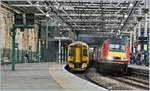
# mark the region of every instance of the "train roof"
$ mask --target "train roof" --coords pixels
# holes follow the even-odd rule
[[[74,45],[79,44],[87,46],[89,46],[85,43],[80,41],[76,41],[68,45],[70,46]]]

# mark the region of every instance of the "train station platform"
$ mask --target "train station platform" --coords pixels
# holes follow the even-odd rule
[[[128,67],[129,68],[142,70],[146,70],[149,71],[149,66],[139,65],[133,65],[129,64]]]
[[[76,76],[70,73],[64,69],[64,63],[48,62],[44,63],[38,63],[20,64],[16,64],[16,71],[11,71],[11,65],[2,65],[1,68],[1,90],[97,90],[95,91],[107,90],[103,88],[91,83]]]

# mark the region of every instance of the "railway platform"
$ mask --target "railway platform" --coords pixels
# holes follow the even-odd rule
[[[128,68],[132,69],[136,69],[141,70],[149,71],[149,66],[137,65],[133,65],[129,64],[128,67]]]
[[[1,68],[1,90],[96,90],[98,91],[105,90],[104,88],[100,87],[75,76],[64,69],[65,64],[64,63],[50,62],[46,62],[42,63],[35,63],[23,64],[25,63],[20,64],[16,64],[16,71],[11,71],[11,65],[2,65]]]

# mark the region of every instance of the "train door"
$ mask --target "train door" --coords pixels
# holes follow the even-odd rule
[[[75,56],[76,60],[74,61],[79,62],[81,61],[81,47],[76,47],[76,58]]]

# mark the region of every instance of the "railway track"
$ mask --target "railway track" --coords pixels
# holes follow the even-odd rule
[[[148,80],[144,80],[133,77],[127,76],[123,76],[124,78],[138,82],[146,85],[150,85],[149,84]]]
[[[74,74],[81,78],[89,81],[97,85],[109,90],[149,90],[149,78],[146,76],[150,74],[145,72],[141,73],[143,72],[139,72],[135,71],[135,72],[130,71],[130,75],[129,73],[125,75],[119,76],[120,77],[112,76],[108,75],[99,73],[93,68],[91,68],[86,72],[73,72],[73,74]],[[140,76],[144,78],[144,79],[139,78],[138,76]]]
[[[126,90],[138,90],[136,89],[144,90],[148,90],[149,88],[149,80],[144,80],[133,77],[127,76],[116,77],[108,76],[103,76],[96,73],[94,74],[98,74],[94,76],[96,77],[94,77],[87,75],[86,74],[87,79],[95,84],[96,84],[107,89],[112,90],[123,90],[121,89]],[[103,82],[99,81],[99,79],[105,81]],[[118,87],[117,85],[116,83],[118,83]],[[109,86],[107,85],[108,83],[109,85]],[[104,79],[101,79],[102,78]],[[126,87],[123,87],[124,86]]]
[[[137,77],[141,79],[149,79],[149,71],[145,71],[137,70],[129,70],[127,74],[127,75]]]
[[[132,86],[134,86],[138,88],[145,89],[143,90],[148,90],[149,89],[149,85],[148,81],[143,80],[139,79],[131,78],[133,77],[124,76],[122,77],[115,77],[111,78],[121,82],[128,84]]]

